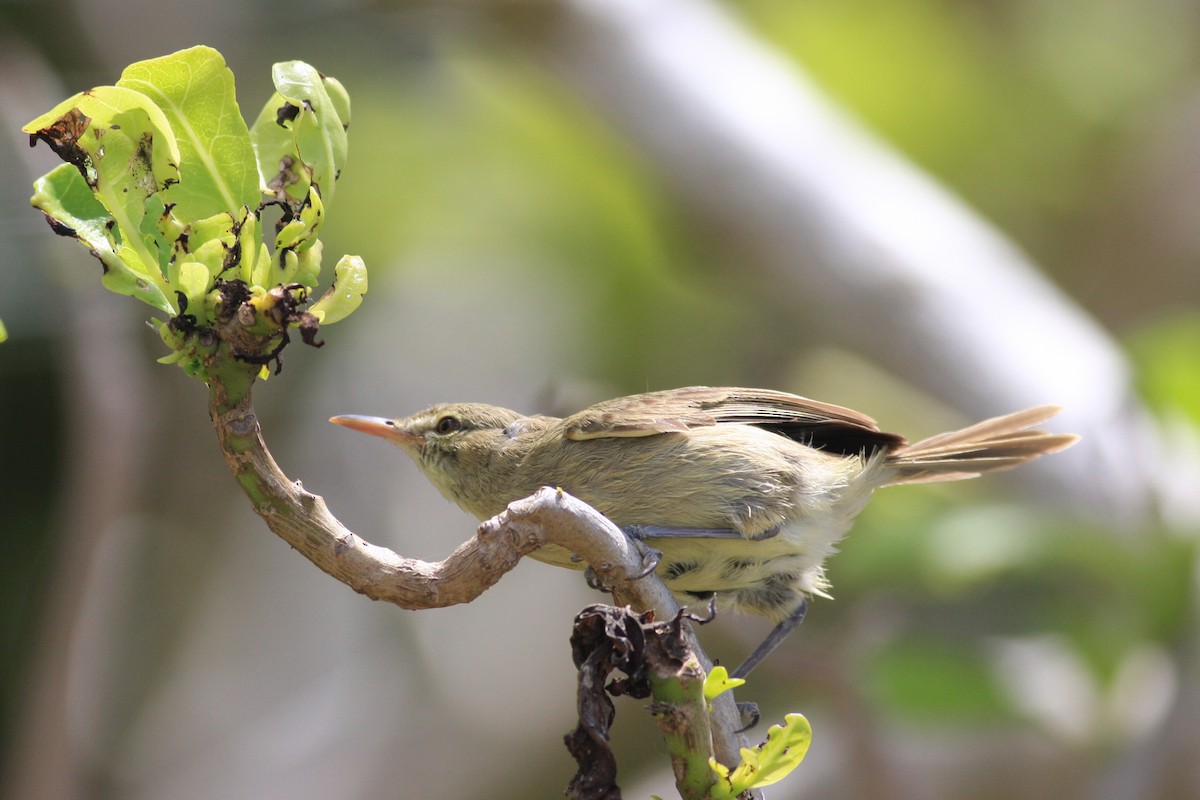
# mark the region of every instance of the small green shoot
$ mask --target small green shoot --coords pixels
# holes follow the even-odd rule
[[[704,685],[704,697],[709,704],[719,695],[743,685],[746,681],[740,678],[730,678],[728,671],[724,666],[717,665],[713,667],[706,677]]]
[[[747,790],[772,784],[782,779],[798,766],[806,754],[811,740],[811,729],[805,717],[800,714],[787,714],[784,725],[773,725],[768,731],[766,741],[753,749],[745,748],[741,750],[742,762],[732,770],[713,759],[708,762],[716,777],[716,781],[710,790],[713,800],[732,800]]]

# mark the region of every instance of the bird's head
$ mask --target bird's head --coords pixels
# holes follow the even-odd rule
[[[408,417],[400,419],[354,415],[334,416],[330,421],[341,426],[389,440],[410,455],[430,481],[447,497],[469,511],[479,514],[481,488],[496,479],[489,474],[497,452],[515,440],[524,427],[523,422],[530,419],[515,411],[483,404],[454,403],[436,405]]]

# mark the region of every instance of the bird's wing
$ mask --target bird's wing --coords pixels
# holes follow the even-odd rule
[[[568,439],[579,440],[616,437],[638,437],[685,431],[690,428],[726,423],[754,425],[817,447],[848,453],[885,447],[890,450],[903,444],[903,437],[880,431],[873,419],[852,410],[786,393],[763,389],[691,387],[623,397],[597,404],[564,420],[564,434]]]

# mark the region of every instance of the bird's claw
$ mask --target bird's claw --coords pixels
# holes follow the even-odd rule
[[[650,547],[643,542],[635,539],[638,545],[642,558],[642,570],[637,574],[633,576],[630,580],[636,581],[646,577],[655,571],[661,561],[662,556],[662,552]]]
[[[610,593],[610,588],[602,582],[599,576],[589,564],[584,571],[584,576],[586,584],[591,589],[605,593]]]
[[[641,558],[641,570],[625,580],[632,582],[646,577],[655,571],[661,561],[662,553],[650,547],[643,542],[635,538],[634,541],[638,548]],[[607,593],[613,588],[606,584],[589,564],[584,571],[585,581],[590,588]]]

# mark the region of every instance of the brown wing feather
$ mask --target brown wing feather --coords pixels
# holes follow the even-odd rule
[[[891,450],[904,444],[904,437],[880,431],[874,419],[850,409],[772,390],[737,388],[690,387],[623,397],[598,404],[565,419],[565,436],[576,440],[613,437],[633,437],[685,431],[690,428],[718,424],[741,424],[754,425],[813,446],[843,453],[853,453],[880,448]]]

